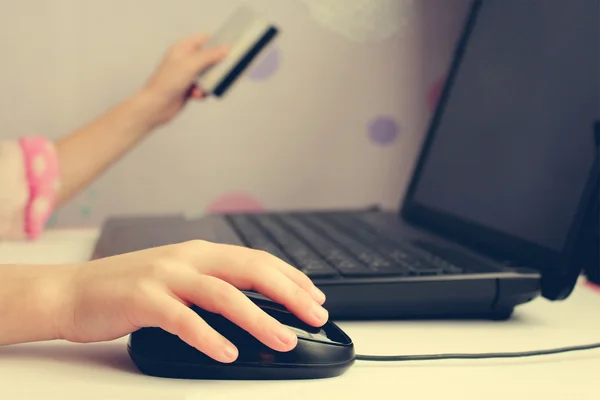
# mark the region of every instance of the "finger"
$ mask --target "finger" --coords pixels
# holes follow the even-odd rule
[[[187,37],[179,42],[178,45],[179,47],[183,47],[187,49],[197,50],[201,48],[206,45],[210,38],[208,34],[201,33],[203,34],[198,34]]]
[[[293,350],[297,343],[297,337],[295,333],[262,310],[245,295],[229,283],[214,277],[199,274],[196,278],[181,282],[181,295],[198,306],[210,312],[217,313],[223,316],[246,331],[267,346],[281,352]]]
[[[253,267],[254,271],[247,270],[248,277],[250,284],[249,289],[261,293],[274,301],[283,305],[290,311],[308,324],[315,326],[321,326],[325,324],[329,317],[327,310],[322,307],[309,293],[293,281],[277,268],[270,266],[265,262],[262,267],[258,266]]]
[[[283,273],[277,266],[284,262],[279,259],[265,252],[261,252],[242,247],[214,244],[208,244],[200,245],[191,252],[198,251],[193,262],[203,273],[219,278],[230,283],[239,289],[246,290],[254,290],[285,306],[290,311],[307,323],[316,326],[322,326],[328,319],[328,312],[308,292]]]
[[[278,263],[277,261],[276,265],[279,270],[298,285],[312,295],[312,296],[320,305],[324,304],[326,300],[326,296],[321,290],[317,288],[308,276],[296,268],[284,262]]]
[[[217,361],[224,363],[231,363],[237,358],[238,354],[237,348],[229,341],[217,332],[211,327],[191,309],[178,300],[168,295],[162,293],[151,297],[148,305],[149,314],[145,319],[145,326],[156,326],[180,338],[185,342],[196,349]]]
[[[201,89],[195,84],[193,84],[189,88],[185,97],[188,98],[197,99],[201,99],[205,97],[205,95]]]
[[[192,63],[196,74],[213,65],[223,60],[227,56],[229,49],[224,45],[216,46],[204,49],[196,54],[192,56]]]
[[[206,95],[199,87],[195,86],[194,87],[191,93],[191,97],[197,99],[202,99],[206,97]]]
[[[240,246],[202,242],[188,242],[190,252],[194,265],[202,269],[204,273],[219,277],[239,288],[248,286],[248,282],[239,282],[247,279],[247,274],[240,275],[237,270],[240,269],[253,269],[247,265],[253,263],[271,265],[278,269],[290,279],[312,296],[317,303],[324,304],[325,296],[305,274],[278,258],[269,254],[260,253],[259,257],[264,257],[268,259],[267,261],[256,261],[257,251]],[[223,264],[231,267],[236,266],[238,269],[226,268],[222,268]]]

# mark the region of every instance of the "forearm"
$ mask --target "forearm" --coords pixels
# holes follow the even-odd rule
[[[57,141],[56,146],[61,174],[61,187],[58,198],[58,205],[63,204],[83,189],[137,144],[156,126],[152,114],[153,106],[151,97],[143,93],[139,93],[116,106],[100,117],[87,125]]]
[[[0,266],[0,345],[5,345],[48,340],[53,340],[58,338],[57,316],[64,307],[61,303],[64,298],[64,290],[59,271],[67,267],[59,266]]]

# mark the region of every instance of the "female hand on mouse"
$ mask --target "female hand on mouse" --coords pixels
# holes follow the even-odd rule
[[[220,314],[247,331],[267,346],[282,352],[291,350],[297,345],[297,335],[253,304],[240,290],[254,290],[283,305],[303,321],[313,326],[321,326],[328,320],[328,312],[322,307],[325,297],[304,274],[277,258],[266,253],[241,247],[198,241],[192,241],[73,265],[0,267],[0,321],[0,344],[53,339],[61,339],[74,342],[95,342],[116,339],[144,327],[159,327],[175,335],[215,360],[222,362],[233,362],[237,356],[237,349],[208,325],[188,306],[194,304],[207,311]],[[19,306],[9,306],[15,298]]]

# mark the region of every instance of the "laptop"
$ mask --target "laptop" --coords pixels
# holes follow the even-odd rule
[[[588,257],[598,248],[582,251],[582,226],[598,192],[598,162],[593,129],[599,115],[598,1],[552,1],[484,0],[473,3],[457,47],[439,103],[430,124],[408,188],[397,211],[377,208],[305,211],[298,210],[251,213],[223,213],[194,218],[179,216],[115,216],[105,222],[93,256],[97,258],[194,239],[240,245],[269,252],[305,272],[327,296],[327,307],[333,320],[405,318],[510,318],[515,308],[541,296],[553,301],[568,298]]]

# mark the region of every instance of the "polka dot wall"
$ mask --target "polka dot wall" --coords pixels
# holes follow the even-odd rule
[[[262,81],[267,79],[276,73],[280,67],[282,62],[282,56],[281,51],[277,45],[278,44],[274,44],[269,47],[258,61],[258,62],[254,67],[250,69],[249,74],[250,79],[254,81]]]
[[[397,138],[399,133],[399,129],[398,125],[392,117],[385,116],[381,116],[375,118],[369,125],[368,132],[373,143],[380,145],[389,145],[395,142]]]
[[[445,0],[444,4],[457,3],[436,14],[436,0],[285,0],[255,0],[254,7],[282,27],[281,34],[255,61],[223,100],[209,99],[206,104],[191,104],[179,121],[164,128],[111,168],[91,187],[49,217],[47,227],[97,225],[113,214],[258,212],[263,210],[332,207],[351,207],[376,203],[393,206],[399,195],[397,186],[411,170],[410,150],[423,133],[428,118],[438,102],[449,57],[440,62],[440,49],[451,48],[461,26],[439,29],[440,21],[455,19],[466,11],[463,0]],[[63,116],[59,126],[76,128],[84,117],[97,115],[119,100],[132,77],[147,72],[163,49],[167,37],[179,38],[198,26],[213,26],[233,10],[234,2],[181,0],[180,8],[202,9],[207,12],[179,16],[177,26],[164,27],[158,32],[150,22],[172,12],[167,3],[151,0],[143,18],[132,9],[116,17],[110,10],[119,0],[108,0],[95,5],[94,14],[114,18],[113,31],[106,37],[102,18],[84,18],[79,8],[71,13],[78,32],[79,54],[71,54],[74,63],[95,79],[64,73],[65,86],[79,88],[62,104],[49,104],[49,113]],[[107,46],[133,27],[143,36],[162,36],[154,48],[146,40],[144,46],[130,45],[142,52],[118,69],[107,70],[93,60],[117,58],[120,51],[127,55],[132,49]],[[106,85],[115,85],[115,98],[91,99],[80,94],[99,91],[106,94]],[[424,67],[423,82],[415,82],[407,72]],[[435,39],[422,49],[418,43],[422,34],[435,34]],[[24,116],[11,125],[28,127]],[[70,45],[63,43],[56,45],[56,51],[64,51]],[[360,92],[344,91],[347,86],[356,86]],[[33,168],[44,169],[43,161],[37,161]],[[386,192],[395,192],[397,197],[381,197]],[[58,111],[71,107],[70,115]],[[65,133],[49,129],[48,135]],[[18,101],[28,101],[24,95]],[[429,11],[423,12],[424,3]]]
[[[432,112],[434,111],[439,101],[443,87],[446,79],[442,77],[433,82],[430,87],[427,94],[427,106],[429,111]]]
[[[221,213],[225,212],[248,213],[264,211],[265,208],[258,199],[250,195],[242,193],[229,193],[220,196],[210,203],[206,210],[207,213]]]

